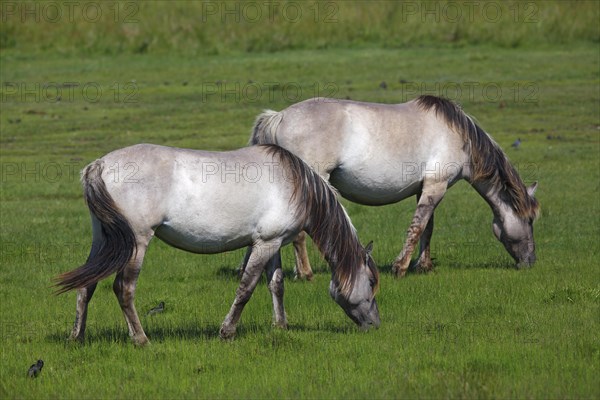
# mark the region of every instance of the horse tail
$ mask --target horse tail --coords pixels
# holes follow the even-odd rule
[[[270,110],[265,110],[256,118],[249,143],[250,145],[265,144],[277,144],[276,133],[277,129],[283,118],[283,113]]]
[[[81,174],[85,200],[92,215],[99,221],[101,229],[101,238],[97,243],[95,239],[86,263],[71,271],[62,274],[55,278],[56,282],[54,286],[59,287],[57,295],[74,289],[85,287],[95,283],[107,277],[116,272],[121,272],[130,261],[137,250],[137,243],[135,234],[126,217],[122,214],[109,193],[102,178],[103,164],[102,160],[96,160],[85,168]]]

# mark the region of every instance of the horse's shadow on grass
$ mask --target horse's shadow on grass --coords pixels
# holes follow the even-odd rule
[[[338,334],[346,334],[357,331],[356,327],[350,324],[338,324],[331,322],[320,323],[315,326],[300,323],[290,324],[286,330],[274,327],[269,324],[247,323],[242,322],[237,328],[235,340],[242,340],[258,335],[267,336],[274,332],[318,332]],[[186,324],[179,326],[157,327],[151,327],[145,331],[150,341],[159,343],[172,340],[197,341],[221,340],[219,335],[220,325],[214,324]],[[125,327],[116,326],[97,329],[89,329],[86,333],[85,343],[117,343],[130,344],[131,340]],[[68,332],[63,330],[54,332],[46,336],[46,340],[52,343],[77,343],[68,340]]]
[[[434,268],[428,273],[421,272],[416,269],[416,261],[412,260],[407,272],[407,276],[412,276],[427,275],[430,273],[435,273],[438,269],[461,270],[461,269],[468,270],[488,270],[517,269],[514,265],[509,262],[498,261],[480,262],[466,262],[462,263],[457,261],[445,262],[441,265],[433,260]],[[378,269],[381,274],[386,274],[393,275],[393,270],[392,272],[393,264],[391,263],[380,265],[378,265]]]
[[[219,338],[220,325],[211,324],[202,326],[200,325],[188,324],[188,325],[161,327],[153,327],[144,330],[151,342],[162,342],[173,339],[184,340],[209,340]],[[99,342],[108,343],[132,343],[126,327],[113,326],[115,327],[105,327],[97,329],[90,329],[86,332],[85,343],[94,343]],[[47,340],[54,343],[63,343],[68,341],[68,332],[62,331],[57,331],[47,336]],[[241,326],[238,330],[238,336],[245,331]]]
[[[222,266],[217,270],[216,275],[219,279],[226,280],[230,280],[239,281],[240,277],[240,265],[234,267],[232,266]],[[289,269],[283,268],[284,279],[289,280],[294,280],[295,276],[293,271]],[[266,276],[263,272],[261,279],[258,283],[265,283],[264,277]]]

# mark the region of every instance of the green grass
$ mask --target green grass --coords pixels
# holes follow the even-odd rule
[[[0,118],[1,148],[0,391],[1,398],[414,398],[599,398],[600,353],[599,195],[599,65],[597,45],[580,43],[565,47],[548,45],[518,49],[469,45],[461,49],[428,47],[392,51],[375,47],[204,56],[145,54],[98,55],[82,58],[4,50],[1,56],[2,110]],[[491,212],[483,200],[464,182],[451,189],[437,210],[433,244],[436,272],[395,281],[390,274],[390,264],[399,252],[414,208],[414,200],[374,209],[344,202],[363,242],[375,241],[374,256],[383,274],[379,300],[382,322],[380,330],[360,333],[327,294],[329,277],[325,263],[311,246],[309,255],[317,273],[314,283],[286,281],[286,309],[291,327],[286,332],[271,328],[270,293],[261,282],[244,313],[235,341],[222,342],[217,330],[232,301],[237,282],[233,271],[243,257],[243,251],[211,256],[186,254],[157,241],[150,246],[138,285],[136,305],[141,314],[164,299],[167,311],[153,317],[141,317],[152,346],[138,350],[131,343],[109,280],[101,282],[90,306],[87,343],[83,346],[66,343],[74,315],[75,294],[53,297],[49,279],[84,262],[89,248],[90,226],[77,175],[85,164],[115,148],[141,142],[219,150],[245,146],[255,116],[264,108],[280,109],[315,94],[314,88],[335,89],[332,96],[395,103],[438,88],[465,87],[466,81],[501,87],[501,97],[492,98],[480,88],[454,97],[501,144],[528,184],[538,179],[542,214],[535,226],[538,262],[532,269],[518,271],[491,231]],[[65,82],[94,83],[103,90],[96,103],[76,89],[71,100]],[[61,102],[35,99],[48,81],[61,85]],[[46,363],[40,379],[26,379],[27,367],[40,357]],[[242,89],[250,80],[264,90],[260,96],[243,95]],[[293,256],[290,248],[283,249],[285,275],[290,279]],[[116,90],[133,96],[133,103],[114,98]],[[219,80],[232,93],[212,94]],[[301,87],[301,95],[290,100],[289,87]],[[518,136],[523,140],[520,150],[509,147]],[[20,84],[30,85],[34,94],[26,95]]]
[[[573,2],[555,1],[486,1],[470,2],[443,1],[433,2],[411,1],[354,1],[262,1],[153,1],[83,2],[74,4],[38,1],[4,2],[0,12],[0,49],[42,50],[64,54],[135,53],[225,54],[233,52],[271,52],[294,49],[320,49],[336,47],[361,47],[366,45],[393,49],[431,44],[458,47],[474,44],[489,43],[505,47],[559,43],[566,44],[579,41],[599,43],[600,39],[600,5],[594,0]]]

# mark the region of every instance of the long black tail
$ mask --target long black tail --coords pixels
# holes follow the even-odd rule
[[[56,294],[60,294],[75,289],[89,286],[107,277],[116,272],[122,271],[137,251],[136,238],[132,228],[124,215],[120,212],[113,199],[107,190],[102,176],[103,164],[101,160],[96,160],[85,168],[82,174],[82,180],[84,191],[84,196],[91,213],[97,218],[101,225],[102,237],[100,243],[94,243],[89,256],[85,264],[71,271],[62,274],[56,277],[54,286],[59,287]]]

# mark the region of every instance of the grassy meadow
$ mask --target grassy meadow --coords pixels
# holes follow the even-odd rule
[[[225,23],[211,19],[202,26],[203,12],[220,12],[224,2],[185,3],[111,3],[122,14],[138,8],[132,26],[110,18],[91,24],[63,19],[54,22],[13,19],[4,1],[0,29],[0,186],[0,398],[600,398],[600,270],[598,266],[600,227],[600,113],[597,2],[581,2],[571,8],[556,2],[503,3],[504,11],[529,12],[536,19],[531,25],[512,17],[493,24],[485,19],[456,25],[443,13],[440,24],[415,22],[412,11],[383,1],[377,9],[356,1],[317,3],[323,13],[336,6],[338,22],[330,24],[266,19],[264,26],[253,22]],[[308,246],[315,274],[314,282],[292,281],[293,252],[290,246],[283,249],[288,330],[271,328],[271,297],[263,280],[244,311],[235,341],[220,341],[218,329],[233,300],[243,250],[217,255],[195,255],[176,250],[157,240],[151,243],[138,284],[136,305],[151,345],[140,349],[132,345],[109,279],[101,282],[90,305],[86,344],[78,345],[66,341],[74,319],[75,293],[53,296],[50,278],[86,261],[92,233],[79,182],[79,169],[113,149],[142,142],[212,150],[234,149],[246,145],[255,116],[265,108],[278,110],[314,95],[389,103],[407,101],[421,94],[443,95],[459,102],[503,148],[527,184],[539,181],[537,196],[543,209],[535,227],[538,262],[532,268],[519,271],[491,231],[492,214],[485,202],[463,181],[450,190],[437,210],[432,250],[436,272],[393,279],[390,264],[400,252],[416,201],[380,207],[365,207],[343,201],[363,242],[375,241],[374,257],[381,271],[381,290],[377,297],[382,321],[380,329],[361,333],[328,296],[329,268],[313,246]],[[27,368],[40,357],[46,363],[39,379],[27,379]],[[164,313],[146,317],[146,312],[162,300],[166,305]],[[296,3],[309,16],[308,3]],[[510,145],[519,137],[522,143],[517,150]],[[426,3],[404,2],[421,8]]]

